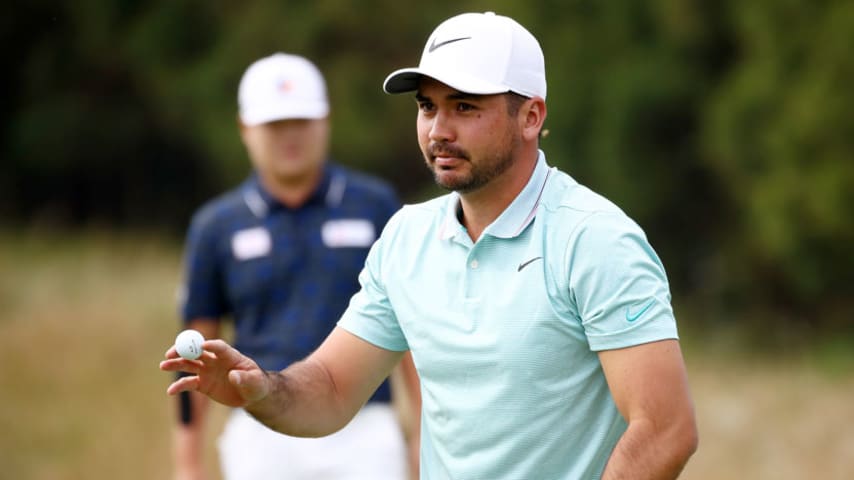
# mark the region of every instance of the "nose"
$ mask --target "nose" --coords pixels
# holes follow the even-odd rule
[[[429,135],[430,140],[436,142],[450,142],[454,141],[454,132],[449,115],[440,109],[436,113],[432,119]]]

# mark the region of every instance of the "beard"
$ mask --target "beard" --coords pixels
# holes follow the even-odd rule
[[[515,148],[518,143],[518,138],[514,137],[506,148],[494,151],[481,158],[476,162],[472,162],[469,153],[457,146],[443,142],[436,142],[429,144],[424,155],[426,165],[433,175],[435,183],[443,189],[464,193],[474,192],[505,172],[513,165]],[[443,169],[435,165],[435,158],[440,155],[454,157],[462,159],[469,164],[469,171],[465,173],[458,173],[446,175],[442,175]]]

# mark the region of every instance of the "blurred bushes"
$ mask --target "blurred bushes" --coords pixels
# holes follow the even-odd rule
[[[249,167],[236,133],[236,89],[242,71],[257,58],[281,50],[313,58],[327,76],[333,107],[333,155],[342,161],[388,177],[411,202],[435,192],[416,149],[413,101],[381,93],[381,82],[392,69],[416,64],[429,31],[444,18],[465,11],[493,10],[516,18],[540,39],[547,61],[550,136],[542,142],[550,161],[617,202],[644,227],[668,267],[674,291],[701,325],[724,320],[851,332],[853,316],[854,222],[848,208],[854,204],[854,117],[854,58],[846,52],[854,42],[854,4],[845,1],[759,0],[753,2],[686,0],[629,1],[439,1],[417,7],[390,1],[347,2],[332,0],[274,2],[89,0],[71,3],[40,1],[7,3],[1,10],[4,55],[11,63],[3,82],[0,219],[8,224],[108,225],[183,229],[189,214],[201,201],[243,178]]]

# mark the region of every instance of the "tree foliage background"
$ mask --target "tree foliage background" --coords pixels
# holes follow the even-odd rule
[[[677,301],[700,328],[735,322],[766,331],[853,333],[854,329],[854,94],[854,3],[843,0],[649,0],[436,1],[415,5],[389,0],[240,2],[225,0],[82,0],[74,2],[12,0],[0,7],[6,73],[2,77],[0,192],[0,223],[4,228],[67,227],[154,228],[180,234],[195,206],[245,177],[249,166],[236,131],[236,90],[241,75],[251,61],[280,50],[311,57],[325,73],[333,105],[333,157],[390,179],[408,202],[436,194],[416,147],[413,102],[406,97],[384,95],[380,84],[391,70],[416,64],[427,36],[440,21],[460,12],[492,10],[515,18],[538,37],[546,55],[550,135],[541,142],[549,161],[619,204],[643,226],[667,267]]]

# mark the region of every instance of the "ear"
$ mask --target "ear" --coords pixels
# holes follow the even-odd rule
[[[547,110],[544,98],[534,96],[526,101],[520,110],[520,119],[522,130],[522,135],[525,140],[532,141],[538,141],[539,136],[545,121],[547,114]]]
[[[236,122],[240,135],[242,136],[244,131],[246,127],[241,118],[239,114],[236,117]]]

